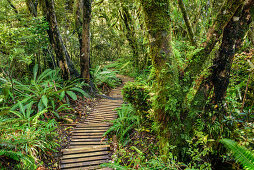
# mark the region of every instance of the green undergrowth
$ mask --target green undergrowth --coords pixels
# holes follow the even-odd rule
[[[95,85],[98,90],[104,92],[108,92],[115,87],[121,84],[121,81],[118,77],[117,79],[116,73],[117,75],[118,71],[114,71],[109,69],[106,68],[108,67],[103,67],[99,66],[97,67],[91,71],[91,72],[94,82]]]
[[[1,107],[0,114],[0,167],[3,169],[35,169],[41,166],[57,167],[55,156],[60,146],[61,140],[59,134],[58,122],[63,121],[65,114],[74,112],[74,107],[77,101],[83,99],[90,97],[88,93],[83,90],[83,87],[88,86],[78,79],[74,80],[64,81],[61,77],[59,70],[55,70],[47,69],[39,74],[38,71],[38,65],[35,65],[33,72],[33,77],[29,79],[0,78],[0,103]]]
[[[168,120],[167,124],[175,124],[174,128],[162,125],[154,119],[153,106],[153,93],[151,90],[151,84],[137,79],[137,82],[127,83],[122,90],[124,101],[129,103],[118,109],[118,114],[119,118],[113,121],[113,126],[105,133],[109,136],[115,134],[118,140],[118,148],[113,157],[115,163],[104,164],[103,166],[119,169],[200,169],[227,168],[231,169],[243,168],[241,165],[241,159],[237,158],[236,162],[230,153],[226,151],[225,147],[220,144],[220,139],[225,138],[235,139],[237,143],[245,147],[249,150],[253,150],[253,123],[250,122],[252,116],[238,111],[240,105],[235,96],[227,96],[227,102],[232,101],[228,104],[227,113],[221,111],[221,114],[226,114],[222,118],[216,117],[219,111],[216,107],[210,109],[203,112],[195,112],[195,110],[189,110],[190,115],[185,118],[191,120],[191,124],[177,124],[178,121],[171,123],[175,119]],[[171,139],[180,139],[181,143],[170,143]],[[184,120],[180,122],[189,122]],[[192,129],[189,132],[187,128]],[[231,109],[233,105],[235,109]],[[173,103],[166,103],[170,105]],[[234,147],[232,152],[234,153]]]
[[[89,86],[80,79],[63,80],[61,76],[60,70],[47,69],[40,73],[39,70],[38,65],[35,65],[33,69],[33,75],[30,77],[25,76],[24,78],[16,79],[7,76],[0,78],[0,157],[0,169],[36,169],[40,167],[57,168],[58,166],[56,155],[57,154],[63,139],[59,134],[64,135],[64,132],[60,132],[60,128],[59,123],[71,123],[77,120],[78,116],[76,113],[80,114],[79,109],[83,110],[84,101],[88,100],[90,97],[89,93],[84,90]],[[112,71],[105,68],[97,67],[92,73],[94,79],[94,83],[99,90],[103,91],[107,91],[121,84],[121,80],[116,77],[116,71]]]

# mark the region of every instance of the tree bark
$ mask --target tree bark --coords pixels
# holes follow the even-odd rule
[[[197,102],[195,107],[200,109],[204,108],[207,99],[211,90],[214,88],[214,93],[212,99],[212,103],[215,105],[223,105],[222,101],[224,100],[229,82],[230,76],[230,72],[235,53],[239,50],[242,44],[243,40],[249,29],[250,24],[253,19],[250,14],[251,8],[254,8],[254,0],[250,0],[244,6],[242,5],[238,8],[236,12],[224,29],[223,34],[222,42],[220,46],[219,51],[215,58],[213,60],[213,64],[210,68],[210,74],[203,80],[193,101]]]
[[[139,53],[138,44],[135,35],[135,29],[133,25],[131,16],[128,10],[125,5],[121,3],[122,10],[122,14],[121,16],[124,23],[126,29],[126,33],[125,34],[131,48],[133,53],[133,57],[134,65],[135,68],[139,68]]]
[[[49,36],[50,42],[55,52],[57,61],[58,61],[58,66],[61,68],[64,80],[65,79],[70,79],[72,75],[73,76],[78,76],[78,72],[76,71],[74,66],[70,59],[70,57],[66,48],[64,44],[59,30],[55,13],[54,2],[53,0],[42,0],[40,1],[43,11],[43,13],[46,19],[49,24],[48,34]]]
[[[26,0],[26,4],[28,8],[28,9],[33,16],[36,17],[37,17],[37,7],[38,3],[37,0],[33,1],[35,0]]]
[[[250,29],[248,33],[248,37],[251,42],[251,43],[254,48],[254,22],[252,22]]]
[[[184,4],[182,0],[178,0],[178,3],[184,19],[187,29],[187,30],[189,37],[190,40],[193,46],[197,46],[197,45],[194,39],[194,34],[190,23],[189,18],[186,11]]]
[[[192,86],[193,81],[197,78],[197,75],[201,73],[205,64],[206,64],[209,59],[208,57],[218,41],[219,41],[224,29],[235,13],[239,7],[243,4],[244,0],[227,0],[222,7],[216,18],[216,19],[214,23],[210,28],[207,35],[207,39],[205,43],[202,44],[203,48],[199,51],[193,55],[189,62],[188,66],[184,69],[184,76],[181,76],[182,84],[185,88],[184,96],[185,95],[187,95],[191,86]]]
[[[150,55],[154,69],[154,73],[155,81],[153,88],[154,96],[157,96],[154,100],[154,110],[156,119],[163,124],[167,124],[165,106],[167,102],[167,97],[168,91],[167,87],[173,82],[172,78],[171,69],[169,68],[172,61],[171,37],[171,31],[169,9],[169,4],[168,0],[141,0],[141,4],[142,4],[145,15],[145,22],[148,30],[150,42]]]
[[[212,83],[214,87],[214,103],[219,104],[217,103],[221,103],[224,99],[229,82],[230,76],[230,72],[235,53],[239,50],[242,44],[243,40],[249,29],[249,26],[252,20],[251,13],[250,15],[251,8],[254,8],[254,0],[250,0],[247,4],[246,3],[243,9],[242,6],[239,7],[237,12],[236,13],[230,21],[225,28],[223,32],[223,36],[222,43],[219,50],[219,54],[214,58],[212,68],[211,66],[211,71],[212,73],[210,78]]]
[[[81,77],[86,81],[84,82],[90,83],[91,76],[90,75],[90,31],[91,13],[91,0],[83,0],[83,14],[82,33],[82,43],[80,59],[81,75]]]

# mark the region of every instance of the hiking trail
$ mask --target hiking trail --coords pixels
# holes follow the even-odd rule
[[[74,170],[97,169],[102,169],[106,170],[111,168],[100,168],[100,164],[106,163],[111,161],[110,152],[111,154],[110,146],[108,143],[108,139],[103,137],[103,134],[107,131],[111,124],[110,121],[117,118],[117,113],[115,110],[116,108],[121,106],[123,102],[121,91],[122,87],[128,81],[132,80],[128,77],[120,75],[118,77],[123,81],[122,85],[112,90],[109,95],[110,99],[109,98],[100,100],[100,102],[95,106],[93,111],[89,114],[83,123],[76,124],[72,132],[72,135],[69,147],[66,149],[62,149],[62,155],[60,164],[60,168],[64,170]]]

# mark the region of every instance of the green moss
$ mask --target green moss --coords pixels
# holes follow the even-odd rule
[[[140,83],[129,83],[125,85],[122,91],[124,98],[124,100],[132,104],[138,111],[143,113],[147,113],[148,109],[149,111],[151,107],[149,91],[148,87],[145,86]]]

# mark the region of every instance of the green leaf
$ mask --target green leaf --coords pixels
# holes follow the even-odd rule
[[[36,64],[33,69],[34,81],[36,81],[38,69],[38,64]]]
[[[10,111],[11,110],[16,110],[18,108],[19,104],[19,102],[22,103],[25,103],[29,101],[33,96],[30,96],[26,98],[21,101],[20,101],[11,107]]]
[[[44,106],[42,100],[43,99],[41,99],[38,104],[38,112],[42,111],[45,107]]]
[[[45,109],[41,111],[34,115],[31,120],[36,123],[37,123],[37,121],[41,115],[47,112],[49,110]]]
[[[46,77],[52,74],[54,72],[50,69],[46,69],[45,71],[38,76],[37,81],[39,83]]]
[[[75,87],[74,87],[69,90],[71,90],[81,93],[82,95],[88,98],[91,96],[83,90],[79,88]]]
[[[74,92],[70,91],[65,92],[71,97],[74,101],[77,100],[77,96]]]
[[[65,96],[65,91],[62,91],[60,95],[59,100],[62,101]]]
[[[24,116],[25,114],[25,110],[23,104],[20,102],[18,102],[19,107],[20,111]]]
[[[246,148],[237,144],[235,141],[228,139],[223,139],[219,141],[224,144],[230,151],[232,151],[234,158],[235,156],[236,161],[243,165],[245,170],[246,169],[253,170],[254,168],[254,153]]]
[[[43,95],[41,98],[42,101],[45,107],[47,107],[48,103],[48,99],[46,95]]]

